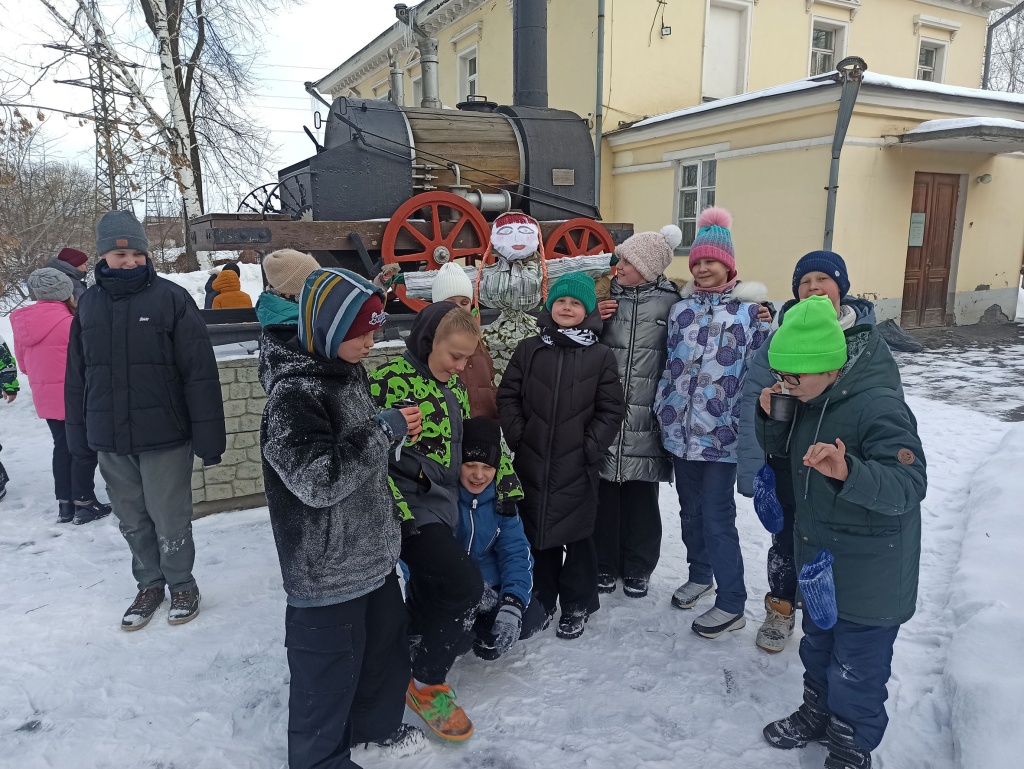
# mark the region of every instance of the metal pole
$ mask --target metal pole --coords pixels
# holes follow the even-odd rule
[[[995,29],[1000,26],[1024,10],[1024,2],[1021,2],[1010,11],[988,27],[986,38],[986,45],[982,85],[982,89],[989,89],[989,83],[991,64],[991,55]]]
[[[389,49],[389,54],[391,67],[390,72],[390,79],[391,101],[398,106],[404,106],[404,74],[398,63],[398,58],[393,49]]]
[[[595,207],[600,208],[601,192],[603,113],[604,46],[605,20],[605,0],[598,0],[597,49],[595,131]]]
[[[866,62],[858,57],[847,57],[837,64],[836,81],[842,84],[837,121],[832,146],[832,154],[827,192],[827,201],[823,250],[832,251],[841,152],[849,126],[864,72],[868,69]]]
[[[410,8],[404,3],[398,3],[394,7],[398,20],[412,29],[420,56],[422,95],[420,107],[438,109],[442,107],[439,95],[438,62],[438,40],[429,36],[417,22],[415,16],[417,8]]]
[[[513,0],[513,105],[548,108],[547,73],[547,0]]]

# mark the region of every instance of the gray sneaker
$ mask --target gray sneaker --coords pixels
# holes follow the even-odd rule
[[[201,597],[197,587],[171,593],[171,604],[168,615],[168,624],[177,625],[189,622],[199,613]]]
[[[718,608],[714,607],[703,614],[694,621],[692,627],[694,632],[706,638],[716,638],[727,632],[740,629],[745,626],[745,616],[741,613],[737,614],[726,612]]]
[[[671,600],[672,605],[680,609],[691,609],[696,605],[700,598],[706,595],[710,595],[714,593],[714,587],[710,584],[701,584],[688,581],[675,591]]]
[[[133,603],[126,612],[122,620],[121,629],[127,631],[134,631],[145,627],[165,599],[165,590],[162,586],[158,588],[143,589],[139,591]]]

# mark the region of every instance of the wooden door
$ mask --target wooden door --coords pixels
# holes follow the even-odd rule
[[[915,178],[912,206],[911,225],[908,243],[901,324],[905,328],[936,326],[945,325],[947,301],[960,181],[959,175],[917,172]]]

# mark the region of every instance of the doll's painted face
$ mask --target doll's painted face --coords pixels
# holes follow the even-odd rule
[[[496,220],[492,229],[491,240],[492,248],[509,261],[521,260],[531,256],[539,250],[539,232],[535,224],[521,216],[500,217]]]

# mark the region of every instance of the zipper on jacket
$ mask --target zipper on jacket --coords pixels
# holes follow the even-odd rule
[[[544,542],[544,528],[549,492],[548,488],[550,465],[550,459],[556,426],[555,419],[558,403],[562,370],[563,348],[557,348],[556,377],[552,401],[551,418],[547,449],[545,453],[545,462],[543,492],[542,500],[538,520],[538,531],[540,535],[540,541]]]
[[[471,555],[472,547],[475,534],[475,519],[474,514],[477,508],[478,500],[476,496],[474,496],[470,510],[470,521],[471,529],[468,547],[467,548],[467,555]]]
[[[626,417],[628,417],[629,399],[629,389],[632,379],[631,374],[633,357],[635,350],[635,333],[638,321],[639,303],[639,290],[634,287],[633,292],[634,307],[632,316],[625,374],[624,399]],[[619,431],[619,445],[616,458],[615,482],[621,483],[621,468],[623,457],[626,422],[625,417]]]

